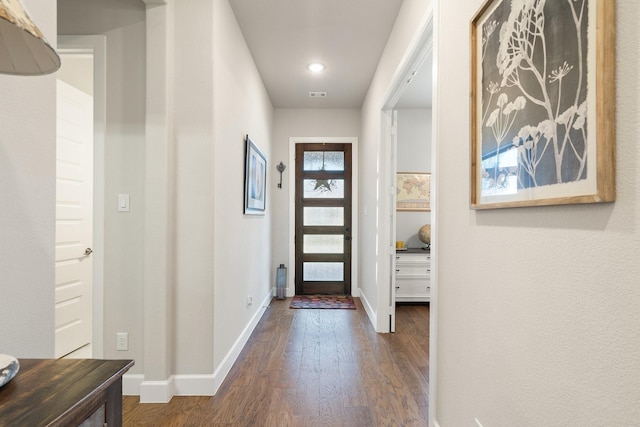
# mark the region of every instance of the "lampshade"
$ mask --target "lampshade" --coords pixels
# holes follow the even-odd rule
[[[39,29],[30,19],[19,0],[0,0],[0,73],[16,75],[41,75],[55,72],[61,65],[60,58],[52,47],[47,43]]]

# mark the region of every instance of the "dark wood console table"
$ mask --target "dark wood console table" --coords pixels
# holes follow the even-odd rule
[[[20,359],[20,370],[14,379],[0,389],[0,426],[27,426],[31,427],[44,426],[122,426],[122,376],[134,363],[130,360],[64,359]]]

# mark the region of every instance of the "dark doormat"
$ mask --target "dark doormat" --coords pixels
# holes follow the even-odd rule
[[[349,296],[335,295],[303,295],[301,296],[294,296],[290,305],[290,309],[356,309],[356,308],[353,298]]]

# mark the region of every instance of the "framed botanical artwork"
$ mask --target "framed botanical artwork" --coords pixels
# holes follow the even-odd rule
[[[486,0],[471,22],[471,207],[477,209],[566,204],[612,202],[615,196],[615,0]]]
[[[265,213],[266,199],[266,158],[248,136],[246,136],[245,157],[244,202],[244,215],[262,215]]]
[[[430,211],[430,173],[420,173],[398,172],[396,182],[396,211]]]

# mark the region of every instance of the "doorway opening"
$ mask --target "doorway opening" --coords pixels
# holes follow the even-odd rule
[[[433,200],[431,196],[431,187],[434,176],[432,133],[433,39],[433,20],[429,19],[425,26],[423,32],[383,108],[382,115],[387,131],[385,137],[385,148],[389,185],[392,189],[389,202],[389,221],[388,236],[390,244],[389,259],[389,332],[395,332],[397,304],[419,304],[430,305],[432,282],[430,231],[427,239],[426,233],[435,222],[432,216]],[[409,200],[401,200],[405,195]]]

